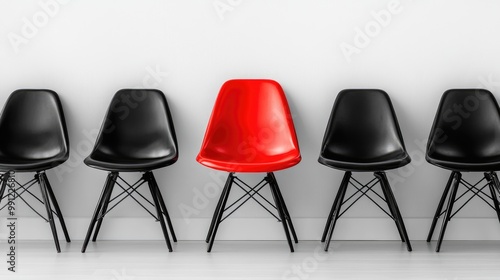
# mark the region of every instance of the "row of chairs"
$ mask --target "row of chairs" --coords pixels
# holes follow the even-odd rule
[[[298,241],[291,217],[273,172],[299,164],[301,157],[295,130],[285,95],[280,85],[274,80],[240,80],[228,80],[221,88],[212,112],[197,160],[202,165],[229,173],[228,177],[215,210],[206,239],[210,253],[220,224],[246,202],[253,199],[281,222],[291,252]],[[160,223],[168,249],[172,251],[170,237],[176,242],[176,235],[159,187],[152,171],[175,163],[178,158],[178,145],[171,114],[164,94],[158,90],[140,89],[123,89],[114,94],[92,152],[84,161],[88,166],[106,171],[108,175],[88,229],[82,248],[84,253],[90,240],[96,241],[105,215],[128,196],[138,203]],[[327,220],[321,240],[327,252],[338,219],[361,197],[366,196],[394,221],[402,242],[406,243],[408,251],[413,250],[399,208],[384,171],[407,165],[411,160],[407,152],[392,103],[386,92],[373,89],[349,89],[340,92],[335,101],[321,147],[319,163],[345,172]],[[495,98],[489,91],[481,89],[456,89],[445,92],[441,99],[428,142],[426,157],[428,163],[452,171],[436,211],[427,240],[431,241],[438,219],[444,215],[436,251],[440,249],[448,222],[473,196],[478,196],[495,210],[500,221],[500,210],[497,196],[500,191],[500,183],[495,172],[500,166],[500,111]],[[60,249],[54,216],[58,217],[67,243],[70,239],[61,210],[44,171],[64,163],[69,157],[69,142],[62,106],[57,94],[49,90],[18,90],[10,95],[0,116],[0,166],[1,174],[0,202],[13,195],[30,205],[21,195],[32,195],[45,206],[47,216],[40,215],[49,222],[57,251]],[[265,177],[255,186],[250,186],[235,174],[249,172],[266,173]],[[484,172],[484,179],[472,185],[462,178],[462,172]],[[34,179],[24,184],[18,183],[14,172],[35,172]],[[130,184],[120,176],[120,172],[139,172],[143,174],[137,182]],[[353,172],[373,172],[375,178],[367,183],[363,183],[353,177]],[[228,205],[229,194],[234,185],[243,190],[244,195]],[[454,203],[468,193],[473,195],[453,213]],[[151,196],[150,200],[137,190],[143,185],[148,185]],[[36,184],[41,187],[41,200],[28,189]],[[259,192],[268,185],[272,195],[272,200],[266,198]],[[457,197],[459,185],[465,186],[466,191]],[[354,187],[354,193],[346,197],[348,186]],[[119,187],[120,193],[113,196],[114,187]],[[373,189],[380,184],[382,195]],[[385,209],[376,200],[387,203]],[[6,193],[7,186],[14,191]]]

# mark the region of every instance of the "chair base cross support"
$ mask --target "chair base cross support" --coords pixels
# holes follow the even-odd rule
[[[385,213],[394,220],[402,242],[406,242],[407,250],[412,252],[412,249],[403,220],[394,195],[390,186],[385,172],[375,172],[374,174],[376,178],[366,184],[362,184],[354,178],[352,176],[352,172],[348,171],[344,174],[342,182],[336,196],[327,220],[322,237],[321,242],[326,242],[323,250],[328,251],[336,223],[338,219],[362,197],[367,197]],[[372,192],[381,200],[387,203],[389,212],[385,210],[372,198],[368,194],[368,192]],[[352,195],[345,199],[346,192],[349,185],[350,184],[357,189]],[[383,197],[373,190],[373,188],[378,182],[382,188]],[[347,208],[342,211],[342,206],[352,199],[354,199]],[[359,192],[360,194],[355,200],[354,198]]]
[[[15,199],[19,199],[22,201],[40,217],[50,224],[51,229],[56,249],[59,254],[61,251],[54,216],[58,218],[66,240],[67,242],[71,242],[67,228],[61,211],[49,181],[44,171],[40,171],[36,173],[33,179],[24,184],[20,184],[14,177],[14,173],[12,170],[1,175],[0,180],[1,185],[0,190],[0,204],[3,199],[9,198],[9,196],[13,195]],[[36,210],[22,195],[27,193],[41,204],[45,206],[47,217],[45,217]],[[31,192],[30,189],[35,184],[39,185],[41,192],[42,199],[41,199]],[[9,203],[8,201],[4,206],[0,207],[0,211],[6,208]],[[7,191],[7,184],[13,184]]]
[[[291,218],[280,190],[275,175],[271,172],[267,173],[266,177],[256,185],[252,187],[248,185],[237,177],[236,177],[233,172],[229,174],[214,213],[212,220],[206,239],[208,246],[207,252],[211,252],[220,223],[231,215],[251,198],[277,219],[283,226],[288,243],[291,252],[294,252],[291,236],[293,236],[294,242],[298,243],[297,236],[291,220]],[[246,193],[227,207],[226,206],[231,189],[231,188],[234,184]],[[260,194],[259,191],[263,189],[267,185],[269,185],[273,198],[274,204]],[[273,211],[279,213],[274,215]],[[224,217],[224,212],[229,212],[225,215]],[[269,206],[274,209],[270,210]],[[261,201],[256,198],[258,198],[264,201]]]
[[[435,228],[440,217],[444,215],[436,249],[439,253],[448,223],[471,199],[477,196],[492,208],[497,214],[498,219],[500,222],[500,204],[497,196],[500,195],[500,183],[498,178],[496,172],[485,172],[483,178],[475,184],[473,185],[464,180],[461,173],[457,171],[453,171],[449,178],[442,196],[439,203],[433,219],[427,239],[427,243],[431,241]],[[469,191],[472,195],[455,211],[453,211],[456,202],[466,195]],[[464,186],[467,190],[457,197],[458,189],[460,185]],[[448,198],[447,208],[443,211],[444,204]],[[483,191],[488,186],[490,194],[488,194]],[[486,184],[480,187],[477,186],[486,180]],[[490,203],[491,200],[493,204]]]
[[[92,242],[96,242],[104,217],[127,197],[131,197],[136,202],[160,223],[162,230],[169,252],[173,251],[169,236],[169,230],[173,241],[177,243],[177,240],[170,217],[159,188],[152,171],[146,171],[138,181],[131,185],[119,176],[119,172],[109,172],[103,189],[91,220],[81,252],[85,253],[87,247],[92,235]],[[152,202],[137,191],[137,189],[147,182],[152,198]],[[156,216],[133,195],[136,194],[156,210]],[[122,189],[121,193],[112,198],[112,193],[115,185]],[[113,205],[108,209],[110,203],[118,199]],[[126,185],[125,188],[122,183]]]

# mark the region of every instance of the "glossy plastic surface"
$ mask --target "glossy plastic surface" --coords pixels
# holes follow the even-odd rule
[[[0,170],[5,171],[9,170],[30,172],[41,171],[57,166],[67,160],[69,155],[69,143],[63,110],[58,95],[54,92],[50,90],[32,90],[22,89],[12,93],[7,100],[0,118]]]
[[[178,149],[175,131],[170,111],[165,97],[161,91],[147,89],[124,89],[119,91],[114,95],[97,139],[95,147],[90,156],[85,159],[85,163],[91,167],[111,171],[146,171],[170,165],[177,161],[178,155]]]
[[[491,92],[483,89],[453,89],[445,92],[441,99],[429,137],[426,158],[429,163],[448,169],[458,171],[491,171],[500,170],[500,113],[496,99]]]
[[[215,169],[233,172],[270,172],[287,168],[295,165],[300,162],[301,158],[299,147],[289,107],[284,93],[280,85],[272,80],[245,80],[228,80],[222,87],[215,104],[197,160],[201,164]]]
[[[375,89],[348,89],[340,92],[336,98],[326,130],[318,161],[326,166],[349,171],[382,171],[407,165],[411,160],[406,151],[396,116],[390,98],[384,91]]]

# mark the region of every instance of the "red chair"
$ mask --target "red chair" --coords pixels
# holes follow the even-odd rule
[[[290,249],[293,253],[293,248],[290,231],[296,244],[297,237],[288,211],[273,172],[291,167],[300,162],[301,157],[293,123],[285,95],[281,87],[275,80],[250,80],[242,79],[228,81],[222,86],[214,107],[197,160],[201,164],[214,169],[228,171],[229,175],[214,213],[206,241],[209,245],[207,251],[210,252],[220,223],[250,199],[254,200],[280,221],[282,222]],[[266,177],[255,186],[251,187],[234,175],[238,172],[244,173],[255,172],[267,172]],[[229,194],[233,184],[241,188],[245,193],[242,197],[226,207]],[[274,200],[274,205],[258,192],[268,184]],[[279,212],[277,216],[265,205],[269,205]],[[224,217],[224,211],[229,213]]]

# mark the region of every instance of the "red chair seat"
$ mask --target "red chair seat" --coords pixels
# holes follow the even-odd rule
[[[211,116],[200,152],[197,158],[198,162],[210,168],[231,172],[272,172],[293,166],[300,162],[301,158],[297,139],[291,115],[285,95],[281,87],[275,80],[229,80],[222,86]]]
[[[214,169],[230,172],[273,172],[291,167],[299,163],[301,159],[300,153],[294,151],[276,156],[266,156],[260,157],[251,161],[246,161],[242,160],[238,161],[229,155],[227,154],[223,154],[217,151],[205,151],[197,156],[197,161],[201,164]]]

